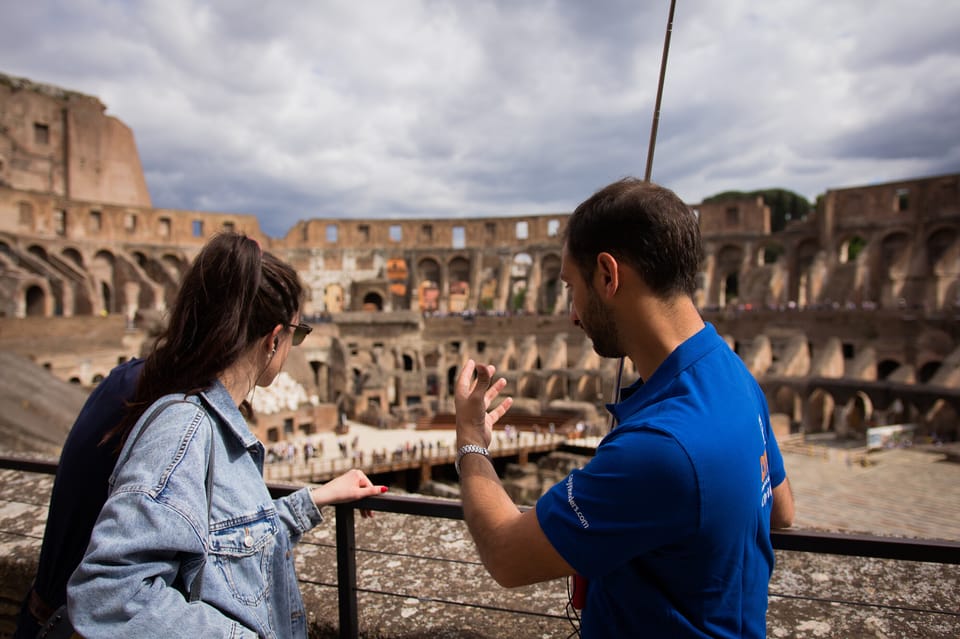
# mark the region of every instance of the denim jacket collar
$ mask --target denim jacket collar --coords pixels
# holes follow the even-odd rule
[[[259,441],[251,431],[229,392],[218,378],[209,389],[200,392],[199,395],[210,410],[215,413],[225,427],[225,431],[232,433],[238,440],[244,448],[248,449],[256,445]]]

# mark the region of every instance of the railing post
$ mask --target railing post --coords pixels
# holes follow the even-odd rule
[[[358,639],[356,560],[356,553],[354,515],[354,507],[347,505],[337,505],[335,509],[337,550],[337,572],[339,615],[339,635],[341,639]]]

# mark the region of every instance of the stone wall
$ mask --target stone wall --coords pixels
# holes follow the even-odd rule
[[[485,573],[463,522],[378,512],[372,520],[357,519],[358,604],[360,636],[366,639],[502,639],[568,638],[572,629],[564,613],[567,596],[565,579],[509,590],[501,588]],[[922,639],[952,639],[960,635],[960,623],[956,616],[956,593],[960,591],[960,570],[957,566],[777,551],[768,612],[768,636],[795,639],[845,639],[873,637],[908,637]],[[35,571],[51,482],[48,476],[0,470],[0,638],[10,637],[14,615]],[[297,548],[297,568],[309,620],[311,639],[337,637],[338,619],[334,513],[326,508],[326,521],[308,534]]]

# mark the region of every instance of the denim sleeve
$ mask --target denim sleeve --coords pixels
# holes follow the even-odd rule
[[[188,603],[183,594],[172,586],[184,556],[203,556],[204,550],[195,528],[178,510],[176,501],[161,503],[146,491],[132,487],[115,493],[108,501],[101,513],[85,557],[68,582],[68,607],[70,619],[78,632],[89,639],[120,636],[151,637],[193,636],[200,637],[257,637],[255,633],[203,602]]]
[[[313,501],[309,487],[305,487],[285,497],[275,500],[276,510],[288,533],[291,543],[297,543],[304,533],[308,531],[323,521],[323,517]]]

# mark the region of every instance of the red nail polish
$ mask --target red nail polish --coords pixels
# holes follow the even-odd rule
[[[380,492],[383,493],[387,492],[388,491],[388,487],[386,486],[381,486],[380,488]]]

